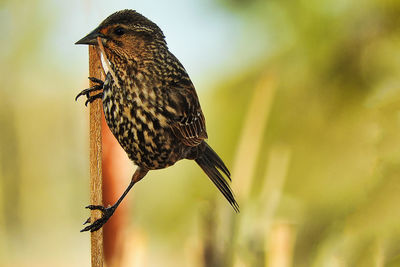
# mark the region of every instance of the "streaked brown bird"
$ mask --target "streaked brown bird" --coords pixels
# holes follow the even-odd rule
[[[112,215],[118,206],[134,184],[140,180],[151,170],[162,169],[170,166],[182,159],[195,160],[237,212],[239,208],[227,180],[230,179],[230,172],[220,158],[206,142],[207,136],[205,121],[195,89],[185,69],[178,60],[168,49],[164,34],[157,25],[134,10],[123,10],[110,15],[95,29],[75,44],[98,45],[98,37],[104,47],[105,57],[109,62],[114,75],[109,71],[104,82],[94,78],[88,78],[99,84],[84,90],[77,95],[76,99],[83,95],[87,96],[86,104],[91,102],[98,98],[102,98],[104,114],[108,125],[110,129],[131,160],[138,166],[127,189],[113,206],[107,207],[92,205],[85,207],[92,210],[101,210],[103,214],[101,218],[95,221],[81,231],[95,231],[101,228]],[[89,93],[95,91],[99,93],[89,96]]]

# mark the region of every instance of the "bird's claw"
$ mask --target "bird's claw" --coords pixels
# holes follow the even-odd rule
[[[87,100],[85,102],[85,106],[87,106],[89,102],[90,103],[91,103],[95,100],[99,98],[102,98],[103,97],[103,93],[102,92],[95,95],[89,96],[88,96]]]
[[[86,209],[95,210],[99,210],[103,212],[108,208],[103,207],[105,206],[99,205],[89,205],[85,207]]]
[[[82,224],[85,225],[91,222],[91,217],[90,217]]]
[[[93,86],[89,88],[83,90],[75,97],[75,101],[77,101],[80,96],[86,95],[86,97],[89,97],[89,93],[95,91],[101,90],[102,88],[102,86],[100,85],[96,85],[94,86]]]
[[[97,84],[89,88],[82,90],[75,98],[75,102],[81,96],[86,95],[86,96],[89,100],[90,96],[89,94],[92,92],[97,91],[98,91],[103,89],[104,83],[103,81],[94,77],[88,77],[88,79],[94,83],[98,83]],[[87,103],[91,103],[94,99],[93,100],[88,102],[86,100],[85,105],[87,105]]]
[[[93,77],[88,77],[89,80],[95,83],[97,83],[102,86],[103,86],[104,83],[105,82],[97,78]]]
[[[102,216],[86,227],[79,232],[83,232],[88,231],[93,232],[99,230],[109,219],[113,214],[115,210],[115,207],[113,206],[106,208],[104,206],[98,205],[90,205],[84,208],[86,208],[92,210],[99,210],[102,212]],[[91,222],[91,218],[87,218],[89,219],[84,223],[84,225]]]

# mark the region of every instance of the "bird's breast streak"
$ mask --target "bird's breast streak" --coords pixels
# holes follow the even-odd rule
[[[127,153],[130,159],[134,161],[137,165],[151,169],[164,168],[173,164],[180,158],[176,156],[177,152],[171,149],[171,142],[175,142],[172,133],[169,128],[166,118],[156,110],[157,97],[155,93],[151,88],[147,88],[140,90],[133,84],[128,88],[116,88],[113,83],[109,88],[104,90],[103,103],[105,117],[110,129],[121,145]]]

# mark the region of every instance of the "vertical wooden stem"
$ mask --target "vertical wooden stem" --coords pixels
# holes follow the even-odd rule
[[[93,205],[103,205],[102,186],[102,148],[101,125],[102,103],[101,99],[97,99],[90,104],[90,203]],[[91,233],[91,267],[103,267],[104,256],[103,247],[103,227],[97,231]],[[89,76],[102,79],[101,65],[101,61],[95,46],[89,46]],[[91,212],[91,222],[101,217],[101,211],[95,210]],[[90,81],[90,86],[96,85]],[[94,92],[95,94],[99,92]]]

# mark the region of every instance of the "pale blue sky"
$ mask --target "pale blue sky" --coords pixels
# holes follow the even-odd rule
[[[261,36],[253,27],[245,27],[239,18],[210,0],[186,0],[152,1],[140,0],[136,1],[122,0],[113,1],[109,0],[72,0],[68,1],[56,0],[42,0],[37,3],[33,0],[32,2],[5,4],[0,7],[0,30],[4,33],[2,37],[12,41],[6,42],[2,52],[7,54],[7,49],[15,50],[16,46],[29,42],[18,36],[19,29],[23,28],[33,35],[45,29],[47,38],[31,51],[39,51],[34,67],[45,70],[50,67],[62,73],[70,72],[74,75],[87,72],[87,48],[73,45],[75,42],[93,29],[106,17],[116,11],[127,8],[134,9],[159,25],[165,35],[170,49],[184,65],[198,90],[211,85],[252,65],[254,60],[258,58],[259,51],[265,49],[267,43],[265,34]],[[38,66],[38,59],[42,65]]]
[[[82,1],[74,0],[72,1],[58,1],[61,12],[59,28],[60,27],[68,30],[62,34],[57,34],[58,43],[63,49],[73,51],[74,57],[79,55],[85,59],[86,48],[71,46],[74,42],[97,26],[105,17],[116,11],[127,8],[134,9],[159,25],[165,34],[170,49],[183,64],[196,84],[201,81],[207,83],[206,77],[210,76],[212,80],[217,79],[219,75],[225,76],[235,72],[244,66],[252,64],[251,60],[257,52],[257,47],[266,40],[261,40],[255,43],[247,50],[243,51],[242,47],[246,47],[246,43],[243,39],[245,29],[239,19],[210,0],[187,1],[183,0],[157,1],[148,1],[144,0],[134,1],[122,0],[118,1],[102,0]],[[242,51],[238,56],[238,50]]]
[[[159,1],[130,1],[126,0],[120,1],[59,1],[59,8],[58,26],[51,31],[58,48],[68,52],[63,55],[73,55],[69,59],[79,60],[82,64],[82,60],[86,60],[87,49],[80,46],[74,46],[73,43],[97,26],[107,16],[116,11],[127,8],[134,9],[159,25],[166,37],[170,49],[184,65],[192,78],[198,80],[203,78],[202,74],[225,66],[224,62],[237,48],[240,29],[239,21],[208,1],[187,1],[181,0]],[[64,29],[61,33],[58,29]]]

